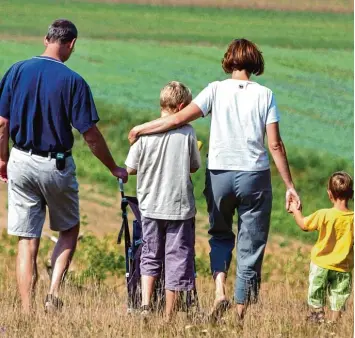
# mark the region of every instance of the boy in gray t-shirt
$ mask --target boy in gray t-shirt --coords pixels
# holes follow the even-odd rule
[[[194,130],[189,124],[180,128],[160,134],[143,136],[131,147],[125,163],[129,174],[137,174],[137,195],[142,216],[143,244],[141,259],[142,291],[142,315],[150,311],[150,301],[153,293],[155,280],[160,276],[163,262],[165,268],[166,312],[167,321],[171,318],[177,291],[191,291],[195,287],[194,253],[195,236],[194,219],[196,212],[193,190],[193,185],[189,174],[198,171],[201,162]],[[192,98],[190,89],[178,82],[172,80],[161,91],[160,95],[161,117],[176,113],[189,104]]]

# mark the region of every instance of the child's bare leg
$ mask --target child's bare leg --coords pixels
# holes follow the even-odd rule
[[[166,290],[166,321],[170,321],[171,320],[174,309],[177,296],[177,292],[172,290]]]
[[[141,276],[142,288],[142,306],[149,306],[153,294],[156,277],[143,275]]]
[[[341,317],[342,313],[341,311],[331,311],[331,321],[334,322],[338,321]]]

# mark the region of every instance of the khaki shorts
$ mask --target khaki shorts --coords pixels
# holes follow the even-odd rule
[[[66,166],[64,170],[60,171],[56,169],[56,160],[49,157],[42,157],[35,155],[13,148],[10,157],[7,170],[8,170],[8,233],[15,236],[40,238],[46,214],[46,206],[48,206],[50,221],[50,229],[54,231],[66,231],[80,223],[79,210],[78,183],[76,177],[76,169],[74,161],[72,157],[66,157]]]

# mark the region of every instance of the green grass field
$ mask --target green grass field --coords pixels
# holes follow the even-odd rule
[[[52,1],[36,0],[31,2],[2,0],[0,6],[0,13],[12,13],[1,17],[0,24],[0,74],[4,73],[11,63],[42,53],[42,38],[50,22],[57,17],[67,17],[75,22],[79,30],[79,40],[74,54],[67,65],[83,76],[91,86],[101,117],[100,125],[118,162],[123,163],[128,150],[127,133],[135,124],[159,116],[159,90],[169,80],[178,80],[188,84],[195,95],[211,81],[226,78],[219,64],[228,43],[234,38],[245,37],[256,42],[263,51],[266,62],[265,76],[253,79],[271,88],[275,93],[281,114],[281,131],[286,145],[296,184],[301,192],[306,213],[328,205],[325,186],[327,178],[334,170],[345,169],[352,172],[353,152],[353,14],[285,12],[235,9],[171,8],[167,7],[88,3],[68,1]],[[79,174],[85,182],[102,182],[102,192],[112,194],[116,182],[91,154],[78,136],[75,152]],[[274,202],[272,230],[295,236],[310,237],[300,233],[284,210],[284,187],[273,168]],[[206,212],[203,197],[204,173],[202,169],[195,177],[195,192],[200,212]],[[202,154],[207,152],[209,121],[201,119],[194,123],[199,137],[205,144]],[[134,180],[130,180],[129,191],[134,194]]]

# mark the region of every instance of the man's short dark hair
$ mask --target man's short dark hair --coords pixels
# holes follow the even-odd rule
[[[57,19],[49,26],[48,31],[46,38],[49,42],[53,43],[57,42],[61,44],[67,43],[72,41],[77,38],[78,34],[77,28],[75,26],[71,21],[64,19]]]

